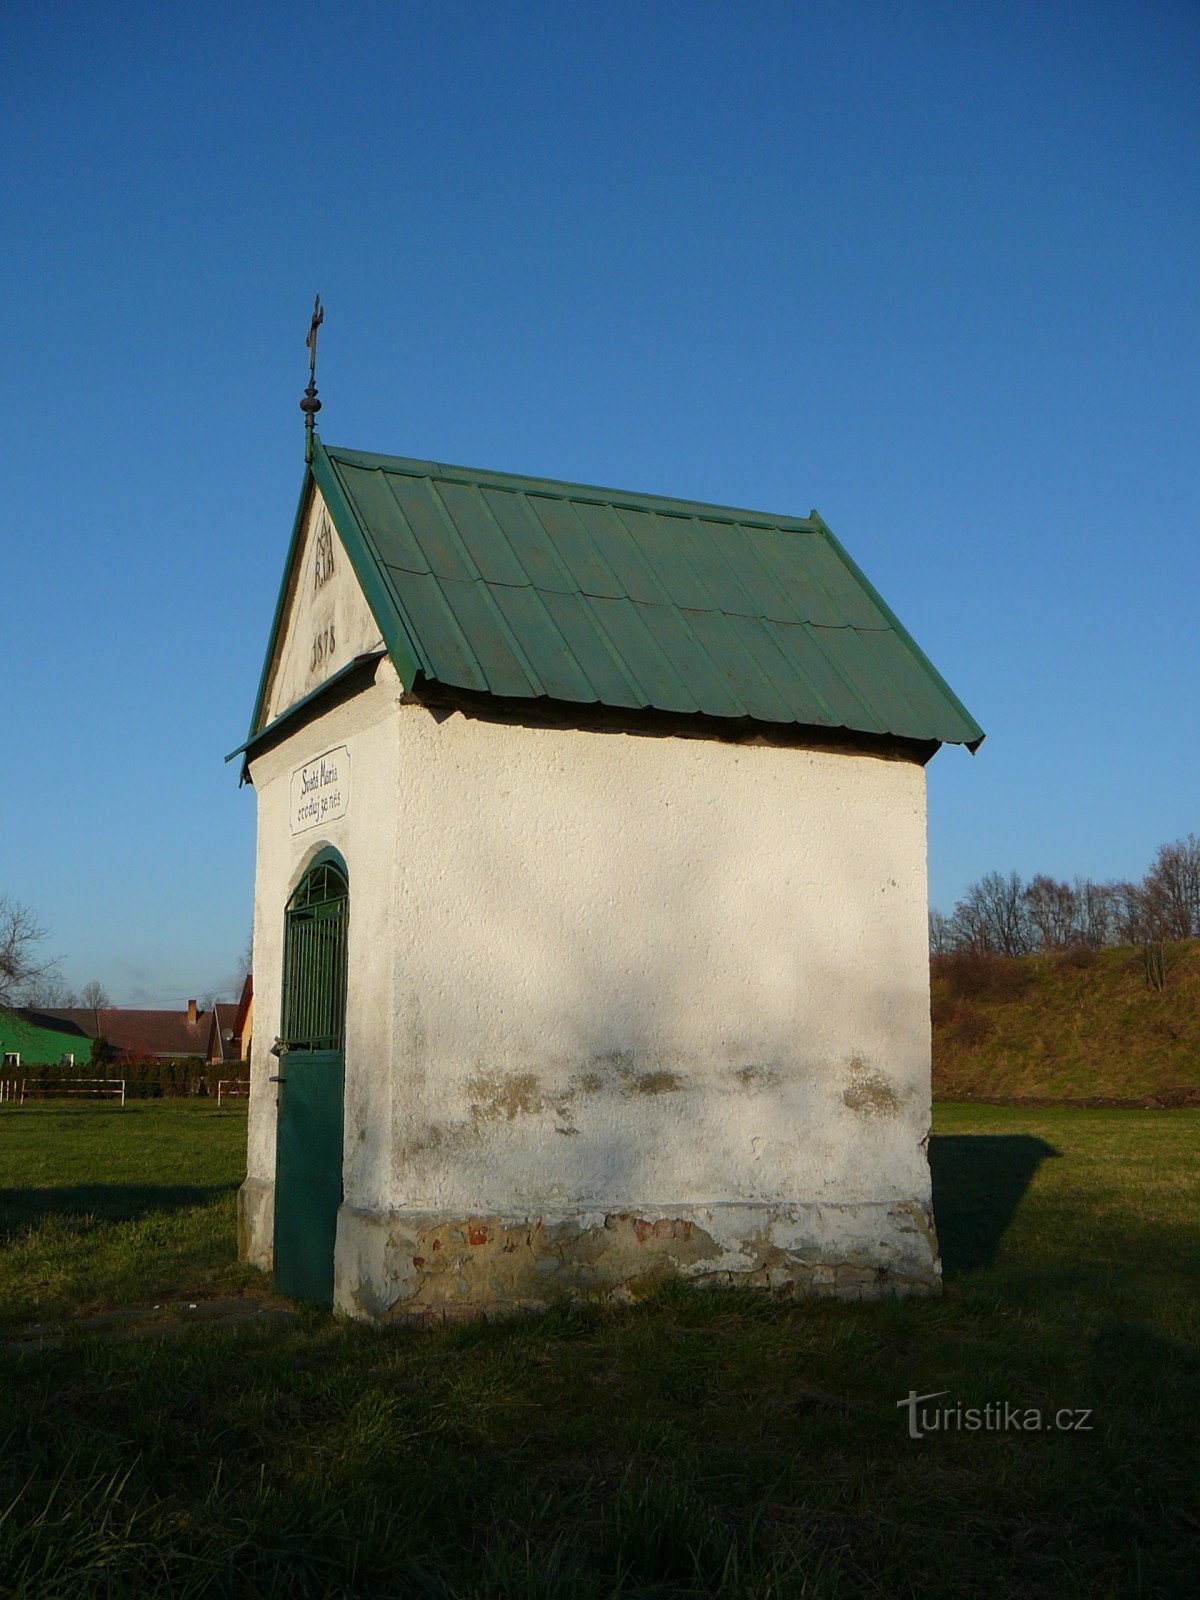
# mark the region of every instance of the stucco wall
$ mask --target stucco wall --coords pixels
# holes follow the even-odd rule
[[[404,706],[398,719],[400,841],[395,938],[396,1032],[393,1193],[406,1204],[431,1208],[714,1199],[744,1197],[851,1199],[912,1192],[926,1180],[919,1142],[928,1122],[929,1062],[923,769],[907,762],[713,741],[505,726]],[[897,1142],[896,1119],[911,1120],[918,1138]]]
[[[277,1021],[283,901],[314,847],[330,841],[347,857],[351,890],[345,1199],[338,1235],[337,1301],[351,1313],[530,1301],[561,1288],[613,1290],[638,1279],[642,1254],[651,1267],[847,1293],[937,1284],[936,1250],[928,1210],[929,1038],[923,769],[912,763],[859,754],[499,724],[402,703],[389,667],[373,688],[254,763],[260,820],[256,926],[256,1030],[249,1170],[262,1212],[272,1171],[273,1100],[261,1092]],[[354,789],[350,812],[323,837],[298,843],[287,831],[288,776],[297,763],[338,742],[351,749]],[[262,1222],[249,1249],[265,1260]]]

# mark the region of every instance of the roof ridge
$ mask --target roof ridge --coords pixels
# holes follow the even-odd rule
[[[476,484],[482,480],[522,488],[527,492],[569,491],[554,498],[592,500],[601,505],[626,505],[639,510],[648,502],[658,507],[670,507],[694,517],[697,511],[725,513],[715,520],[736,524],[752,518],[754,525],[808,532],[824,536],[825,530],[812,512],[806,517],[709,501],[688,499],[651,492],[616,488],[587,483],[506,472],[495,469],[391,455],[322,444],[325,454],[348,465],[402,473],[408,476],[444,478],[452,474],[461,474],[465,481]]]

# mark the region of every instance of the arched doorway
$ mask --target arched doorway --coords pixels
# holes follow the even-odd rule
[[[310,864],[286,906],[279,1057],[274,1240],[274,1277],[280,1290],[291,1297],[327,1306],[332,1304],[337,1210],[342,1200],[342,1159],[349,894],[346,867],[335,851],[325,849]]]

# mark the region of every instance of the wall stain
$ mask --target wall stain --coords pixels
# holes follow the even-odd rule
[[[629,1070],[621,1072],[625,1087],[625,1092],[646,1095],[655,1095],[674,1092],[682,1088],[682,1081],[678,1074],[667,1068],[640,1072]]]
[[[610,1077],[613,1072],[622,1073],[635,1070],[637,1058],[632,1052],[613,1050],[597,1055],[591,1059],[593,1066],[601,1071],[606,1071]]]
[[[900,1108],[900,1099],[890,1082],[877,1068],[873,1068],[861,1057],[855,1056],[849,1062],[851,1083],[844,1089],[842,1098],[847,1107],[865,1117],[895,1116]]]
[[[446,1139],[445,1130],[437,1125],[430,1125],[398,1150],[398,1160],[405,1161],[442,1147]]]
[[[511,1074],[493,1073],[479,1073],[470,1080],[467,1086],[472,1095],[471,1114],[476,1121],[502,1118],[511,1121],[521,1114],[536,1114],[545,1108],[546,1102],[541,1094],[540,1081],[536,1074],[527,1072]]]
[[[888,1217],[896,1222],[903,1231],[916,1233],[924,1240],[936,1265],[936,1270],[940,1278],[941,1270],[940,1255],[934,1215],[931,1207],[914,1200],[897,1203],[889,1208]]]
[[[765,1087],[777,1083],[780,1075],[777,1067],[771,1065],[752,1063],[733,1069],[733,1075],[744,1087]]]
[[[619,1092],[625,1095],[640,1094],[654,1095],[676,1091],[683,1087],[683,1080],[677,1072],[664,1066],[647,1066],[644,1059],[633,1052],[614,1050],[593,1057],[588,1069],[581,1073],[577,1081],[582,1091],[589,1094],[600,1092],[617,1081]]]
[[[496,1217],[472,1217],[423,1228],[412,1235],[403,1295],[386,1313],[393,1318],[433,1311],[483,1310],[543,1302],[549,1293],[575,1292],[637,1294],[686,1267],[719,1260],[722,1251],[710,1234],[689,1219],[648,1219],[633,1214],[611,1213],[601,1225],[556,1224],[548,1228],[541,1220],[508,1227]],[[553,1276],[558,1288],[550,1290],[549,1279]]]

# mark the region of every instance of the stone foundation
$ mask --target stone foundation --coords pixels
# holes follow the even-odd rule
[[[274,1184],[263,1180],[247,1177],[239,1189],[237,1199],[237,1238],[239,1259],[270,1273],[273,1267]]]
[[[931,1211],[916,1201],[839,1206],[726,1204],[703,1207],[616,1209],[532,1218],[365,1211],[344,1205],[339,1213],[335,1265],[334,1308],[357,1319],[445,1319],[498,1314],[546,1305],[558,1299],[629,1300],[674,1275],[699,1284],[748,1285],[789,1297],[819,1296],[853,1300],[939,1292],[942,1275]]]

